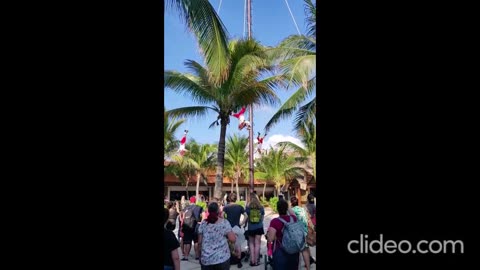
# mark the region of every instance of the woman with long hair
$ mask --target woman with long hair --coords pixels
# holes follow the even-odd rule
[[[227,240],[235,244],[236,238],[229,222],[219,216],[219,205],[215,202],[211,202],[208,206],[208,211],[209,213],[207,219],[200,224],[198,231],[198,241],[200,252],[200,261],[202,270],[218,270],[216,269],[226,270],[230,269],[230,261],[231,253]]]
[[[171,231],[175,230],[177,218],[179,214],[176,209],[175,204],[172,202],[167,202],[167,205],[166,205],[169,212],[168,220],[166,228]]]
[[[250,266],[255,266],[259,265],[260,257],[260,252],[261,238],[264,233],[264,226],[263,222],[265,214],[264,208],[261,204],[257,194],[251,192],[250,197],[250,202],[246,208],[246,212],[248,217],[248,226],[247,233],[249,240],[249,249],[251,254],[250,259]]]
[[[283,232],[284,224],[280,220],[280,218],[287,222],[294,221],[292,222],[297,222],[297,219],[295,215],[290,215],[288,209],[288,202],[282,199],[277,202],[277,210],[280,216],[271,220],[270,225],[267,232],[267,246],[270,252],[271,249],[273,260],[273,268],[276,270],[289,270],[298,269],[299,261],[299,253],[291,254],[284,251],[281,247],[282,240],[283,236]]]

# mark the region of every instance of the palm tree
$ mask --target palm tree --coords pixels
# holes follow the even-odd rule
[[[236,134],[232,137],[231,135],[228,139],[226,144],[225,161],[225,171],[230,175],[235,182],[236,186],[237,200],[241,199],[240,198],[239,189],[238,183],[240,178],[245,179],[246,174],[248,176],[249,162],[248,141],[248,137],[244,136],[237,136]],[[233,180],[232,182],[232,188],[233,186]]]
[[[193,74],[184,74],[173,71],[164,71],[164,86],[176,92],[185,94],[201,106],[193,106],[174,109],[169,111],[169,114],[179,117],[195,117],[204,116],[211,111],[216,112],[217,120],[209,127],[213,127],[220,122],[220,136],[218,146],[217,164],[214,197],[220,200],[222,196],[223,173],[224,169],[225,143],[226,130],[229,123],[231,112],[238,111],[242,106],[267,104],[274,105],[279,103],[279,99],[272,88],[282,83],[282,76],[275,76],[259,79],[273,69],[263,46],[254,40],[235,40],[229,43],[228,59],[230,64],[227,79],[221,83],[215,82],[212,78],[213,71],[192,60],[186,60],[185,65]]]
[[[166,174],[172,174],[176,176],[180,181],[182,185],[185,185],[187,198],[188,196],[188,187],[191,177],[195,175],[197,170],[198,172],[199,166],[194,160],[190,158],[186,155],[182,156],[178,154],[176,154],[171,157],[173,161],[169,166],[165,168]]]
[[[264,199],[266,198],[265,195],[266,187],[267,183],[270,178],[267,173],[259,171],[256,171],[254,173],[254,178],[262,182],[263,182],[264,186],[263,185],[263,190],[262,194]],[[255,164],[256,170],[259,170],[266,171],[266,169],[262,168],[263,164],[261,159]]]
[[[301,139],[302,144],[303,142],[304,148],[292,142],[281,142],[276,145],[285,146],[290,149],[299,156],[298,161],[303,163],[308,162],[304,169],[307,171],[311,168],[313,172],[313,176],[316,181],[316,127],[314,122],[310,121],[302,124],[297,132],[297,134]]]
[[[185,119],[182,119],[178,120],[168,115],[164,106],[164,161],[177,147],[178,149],[179,142],[175,137],[175,133],[180,126],[185,122]]]
[[[305,6],[307,29],[307,35],[292,35],[283,40],[278,47],[270,49],[269,53],[272,58],[280,61],[280,67],[283,73],[289,81],[289,85],[300,86],[292,96],[287,100],[267,123],[265,129],[267,132],[276,124],[281,120],[289,117],[296,112],[294,123],[295,130],[301,129],[302,123],[309,121],[314,121],[316,109],[316,97],[313,97],[310,101],[303,105],[301,104],[315,93],[316,85],[316,76],[315,72],[316,64],[316,5],[310,0],[304,0]]]
[[[288,180],[293,179],[297,177],[302,176],[303,168],[296,166],[297,161],[295,157],[286,151],[286,146],[282,146],[276,149],[271,147],[269,152],[261,157],[257,164],[255,175],[255,177],[260,179],[264,179],[265,183],[264,188],[265,190],[266,180],[274,181],[278,196],[282,187],[284,187]]]
[[[174,10],[178,12],[180,16],[184,21],[187,27],[196,37],[200,48],[205,57],[206,64],[211,72],[209,74],[211,80],[219,83],[224,81],[227,77],[229,71],[230,63],[228,44],[228,32],[214,8],[208,0],[165,0],[165,11],[168,12]]]
[[[196,189],[196,196],[199,201],[199,191],[200,181],[202,178],[206,185],[207,176],[207,172],[215,168],[216,160],[215,161],[216,146],[212,144],[198,144],[195,140],[191,140],[187,145],[189,152],[187,153],[188,157],[194,161],[198,166],[196,172],[197,176]]]

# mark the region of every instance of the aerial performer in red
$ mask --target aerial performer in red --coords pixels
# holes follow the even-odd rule
[[[262,154],[262,147],[263,141],[267,134],[265,133],[266,134],[262,137],[260,137],[260,132],[258,132],[257,139],[258,143],[257,152],[260,154]]]
[[[233,113],[232,111],[231,115],[239,119],[239,127],[238,125],[239,130],[242,130],[246,125],[247,127],[247,129],[250,130],[251,126],[250,122],[245,120],[244,114],[247,108],[243,107],[242,108],[238,113]]]
[[[187,150],[185,148],[186,141],[186,137],[188,132],[188,130],[186,130],[185,129],[184,134],[181,140],[180,141],[180,147],[178,151],[176,152],[179,152],[181,156],[183,156]]]

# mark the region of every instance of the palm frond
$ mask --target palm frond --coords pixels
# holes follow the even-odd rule
[[[277,75],[271,76],[270,77],[260,80],[259,83],[262,84],[266,85],[270,88],[272,89],[279,88],[285,88],[287,84],[286,83],[286,79],[285,75],[281,74]]]
[[[300,105],[313,91],[315,87],[315,77],[314,79],[309,80],[306,87],[300,87],[279,109],[272,117],[267,123],[265,127],[265,132],[269,132],[272,127],[280,121],[289,117],[295,112]]]
[[[312,0],[304,0],[305,4],[306,21],[307,27],[307,35],[312,36],[316,39],[316,4],[313,3]]]
[[[175,92],[181,94],[187,95],[195,102],[202,104],[206,104],[211,103],[215,101],[215,98],[213,94],[207,90],[209,89],[203,85],[201,78],[195,76],[190,74],[184,74],[174,71],[165,71],[164,76],[164,86],[169,88]]]
[[[246,55],[237,62],[232,72],[230,82],[230,86],[233,88],[241,82],[242,82],[245,77],[255,77],[264,69],[270,68],[266,59],[253,55]]]
[[[309,37],[302,35],[291,35],[282,41],[278,46],[266,49],[265,54],[267,55],[267,59],[272,63],[277,63],[288,59],[307,55],[311,55],[316,54],[316,40]]]
[[[286,141],[282,142],[280,142],[275,145],[282,147],[285,146],[290,149],[297,153],[302,154],[306,153],[305,152],[305,149],[302,147],[292,142]]]
[[[211,110],[215,111],[215,108],[206,106],[192,106],[188,107],[184,107],[170,110],[168,113],[173,116],[180,117],[193,117],[195,118],[202,117],[206,116],[210,109]]]
[[[176,121],[172,123],[171,124],[168,128],[169,132],[172,132],[170,133],[174,134],[180,126],[184,123],[185,123],[186,119],[182,119],[177,121]]]
[[[254,174],[254,178],[257,179],[264,180],[268,180],[269,176],[268,173],[262,172],[255,172]]]
[[[193,60],[186,60],[184,63],[185,67],[189,70],[196,76],[199,78],[199,83],[198,83],[201,87],[210,92],[214,91],[213,90],[214,84],[211,80],[212,75],[210,74],[209,70],[204,67],[199,63]]]
[[[213,121],[209,126],[208,129],[210,129],[214,127],[215,127],[219,120],[217,120]]]
[[[315,98],[306,104],[301,107],[300,108],[297,113],[294,122],[294,129],[296,130],[300,130],[303,124],[305,123],[314,121],[316,118],[316,98]]]
[[[309,55],[301,56],[293,58],[283,61],[280,65],[283,72],[287,77],[290,82],[296,85],[301,85],[305,86],[311,78],[314,73],[316,69],[316,54],[311,54]]]
[[[221,82],[227,77],[230,61],[228,47],[228,32],[214,8],[208,0],[167,0],[166,11],[172,7],[178,11],[180,16],[185,22],[189,29],[193,32],[197,39],[200,48],[205,57],[206,64],[211,72],[212,77],[215,82]]]
[[[243,87],[231,93],[229,99],[233,102],[239,107],[244,106],[251,104],[259,104],[257,105],[267,104],[273,106],[278,105],[281,101],[274,90],[269,87],[267,83],[257,82],[253,82],[249,83],[246,83],[245,87]]]
[[[316,51],[316,40],[313,38],[309,36],[303,35],[291,35],[286,38],[280,42],[281,43],[277,46],[280,48],[287,49],[296,49],[300,52],[304,49],[304,53],[308,54]]]

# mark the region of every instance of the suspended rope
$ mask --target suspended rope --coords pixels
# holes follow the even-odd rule
[[[244,13],[243,28],[243,38],[245,38],[246,32],[246,27],[247,21],[246,21],[247,5],[247,0],[244,0]]]
[[[217,14],[219,15],[222,2],[222,0],[220,0],[219,6],[217,10]]]
[[[285,2],[289,11],[295,26],[299,35],[301,35],[301,33],[296,22],[292,12],[290,8],[287,0],[285,0]]]

